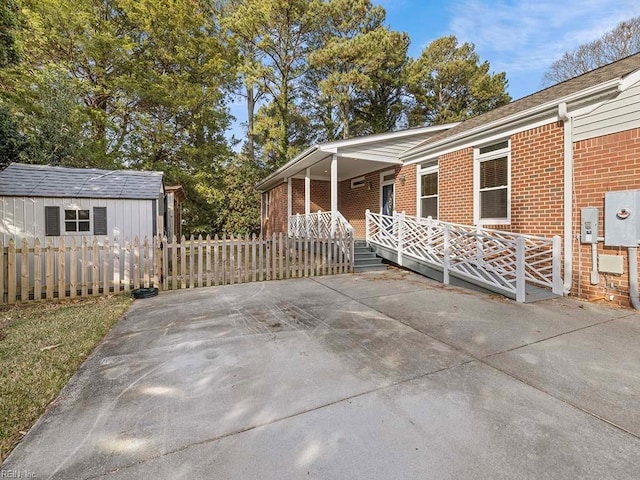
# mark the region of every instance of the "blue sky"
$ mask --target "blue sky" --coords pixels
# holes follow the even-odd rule
[[[408,33],[411,39],[409,55],[416,58],[431,41],[446,35],[457,35],[459,42],[473,42],[482,61],[488,60],[493,72],[506,72],[509,83],[508,90],[514,100],[541,90],[543,75],[548,66],[566,51],[599,37],[625,19],[640,15],[640,0],[373,0],[373,4],[382,5],[387,10],[387,24],[391,29]],[[232,113],[241,122],[246,119],[243,104],[233,104]],[[233,132],[239,139],[243,135],[237,123]]]
[[[548,66],[566,51],[599,37],[625,19],[640,15],[640,1],[636,0],[377,0],[377,4],[384,6],[387,12],[387,23],[391,29],[408,32],[411,39],[410,56],[415,58],[432,41],[442,36],[453,34],[462,42],[473,42],[482,61],[488,60],[494,72],[506,71],[509,82],[508,91],[515,100],[541,89],[543,75]]]

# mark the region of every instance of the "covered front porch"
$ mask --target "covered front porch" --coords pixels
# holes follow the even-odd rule
[[[296,215],[309,215],[334,211],[332,222],[335,226],[339,214],[352,226],[355,237],[361,239],[365,238],[365,213],[367,209],[389,215],[395,210],[413,212],[416,206],[415,165],[404,167],[400,157],[403,152],[436,134],[451,127],[451,125],[433,126],[320,144],[309,148],[268,177],[257,186],[259,191],[263,193],[262,218],[263,231],[267,233],[290,232],[290,218]],[[405,193],[397,195],[396,188],[401,188]]]

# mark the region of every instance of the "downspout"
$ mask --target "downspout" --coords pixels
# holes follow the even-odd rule
[[[558,105],[558,116],[560,120],[564,122],[564,209],[563,213],[564,217],[564,284],[563,289],[565,296],[570,293],[572,286],[572,269],[573,241],[572,235],[573,229],[573,137],[573,130],[572,118],[568,115],[567,103],[563,102]]]
[[[629,247],[628,250],[629,272],[629,295],[631,304],[634,309],[640,310],[640,302],[638,288],[638,278],[637,255],[637,247]]]

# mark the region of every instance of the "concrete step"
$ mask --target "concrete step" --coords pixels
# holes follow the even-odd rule
[[[359,260],[374,259],[376,258],[376,254],[374,252],[368,251],[366,252],[355,252],[355,253],[354,257],[356,262]]]
[[[374,256],[375,257],[371,258],[355,259],[354,265],[375,264],[382,263],[382,259]]]
[[[354,272],[360,273],[363,272],[376,271],[380,271],[387,270],[387,265],[385,264],[380,263],[376,264],[354,265]]]

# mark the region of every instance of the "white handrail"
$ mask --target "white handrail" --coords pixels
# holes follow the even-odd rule
[[[342,252],[345,254],[350,265],[352,265],[354,257],[354,228],[342,214],[338,211],[334,212],[328,211],[319,211],[316,213],[291,215],[288,220],[288,236],[293,237],[307,238],[311,239],[326,238],[338,239],[338,244]]]
[[[556,236],[552,239],[541,237],[443,222],[427,218],[414,217],[395,213],[392,217],[366,211],[366,237],[368,242],[395,251],[400,266],[405,256],[443,271],[444,282],[448,283],[450,273],[516,297],[516,301],[525,301],[525,283],[551,288],[554,293],[562,295],[562,280],[560,274],[560,238]]]

